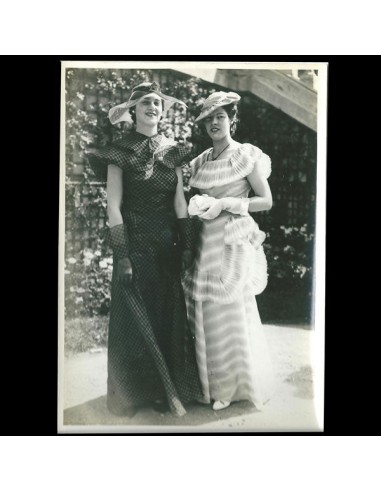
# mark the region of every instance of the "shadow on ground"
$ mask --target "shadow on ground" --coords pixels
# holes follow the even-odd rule
[[[106,403],[106,395],[101,397],[91,400],[79,405],[69,408],[64,411],[64,425],[107,425],[130,426],[137,426],[141,425],[148,426],[166,425],[175,426],[192,426],[206,424],[225,420],[232,417],[240,418],[235,424],[235,427],[244,426],[246,422],[245,416],[251,415],[257,412],[255,406],[249,401],[236,402],[226,409],[217,412],[212,409],[210,405],[194,404],[190,404],[186,406],[187,414],[179,419],[168,412],[162,413],[157,412],[150,408],[141,408],[132,418],[115,416],[108,411]]]
[[[296,387],[294,394],[295,397],[306,399],[313,399],[314,396],[313,391],[313,379],[312,368],[309,366],[302,366],[299,370],[291,373],[284,381]]]

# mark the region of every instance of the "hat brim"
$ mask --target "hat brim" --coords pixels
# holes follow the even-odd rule
[[[185,103],[178,99],[171,96],[166,95],[156,90],[154,90],[137,99],[130,100],[113,107],[109,111],[108,116],[112,124],[116,124],[125,121],[131,122],[131,116],[128,110],[139,102],[143,99],[151,94],[155,94],[159,96],[164,102],[163,114],[169,110],[171,106],[177,103],[183,105],[187,107]]]
[[[212,106],[209,108],[202,110],[199,116],[195,119],[195,123],[198,123],[203,120],[217,109],[220,107],[226,106],[232,104],[234,104],[234,102],[230,101],[229,102],[225,102],[220,104],[216,104]]]
[[[229,93],[229,95],[225,98],[221,100],[217,101],[210,105],[207,105],[208,99],[204,104],[204,106],[201,111],[199,116],[195,119],[195,123],[198,123],[204,119],[217,109],[220,107],[238,103],[239,102],[241,98],[238,94],[234,93]]]

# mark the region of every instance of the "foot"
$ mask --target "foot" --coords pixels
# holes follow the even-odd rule
[[[218,400],[213,403],[213,410],[221,410],[226,408],[229,407],[231,402],[229,401]]]
[[[157,400],[153,402],[152,401],[152,406],[153,410],[159,413],[164,413],[168,411],[169,410],[169,406],[168,403],[162,400]]]

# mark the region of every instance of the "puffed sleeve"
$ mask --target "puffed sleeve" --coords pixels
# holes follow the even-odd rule
[[[255,168],[264,178],[268,179],[271,174],[271,161],[270,157],[257,147],[250,144],[243,144],[237,153],[233,154],[231,158],[231,163],[233,168],[237,174],[243,177],[248,176]]]
[[[99,149],[89,151],[86,155],[88,161],[91,168],[94,172],[97,178],[101,181],[107,181],[107,165],[115,165],[123,170],[126,168],[128,160],[128,152],[120,150],[112,146],[106,146],[106,147]]]
[[[191,148],[183,144],[178,144],[169,149],[165,154],[164,159],[164,163],[169,167],[179,167],[183,166],[187,164],[191,161],[194,156],[194,153]]]
[[[196,175],[199,169],[206,160],[209,153],[211,149],[209,148],[207,149],[197,156],[193,156],[193,157],[189,164],[190,164],[191,172],[192,176]]]

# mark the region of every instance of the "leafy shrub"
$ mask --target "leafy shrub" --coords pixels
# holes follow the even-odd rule
[[[69,257],[65,262],[64,270],[65,276],[65,317],[70,318],[85,316],[104,315],[109,312],[110,304],[110,290],[112,271],[112,265],[113,261],[112,256],[102,256],[101,249],[93,250],[86,248],[77,255]]]
[[[274,280],[283,280],[283,285],[296,288],[302,288],[312,283],[313,268],[314,234],[308,230],[307,223],[300,227],[293,226],[289,227],[283,226],[272,228],[268,234],[264,246],[268,261],[269,277]]]
[[[264,322],[274,322],[311,323],[313,314],[313,270],[314,234],[308,230],[307,224],[300,227],[287,227],[283,226],[270,228],[264,246],[267,258],[269,278],[267,288],[257,299],[261,317]]]
[[[90,318],[86,317],[76,318],[70,320],[66,320],[65,325],[65,354],[68,355],[71,353],[84,352],[89,350],[107,346],[108,330],[108,316],[98,316]]]

